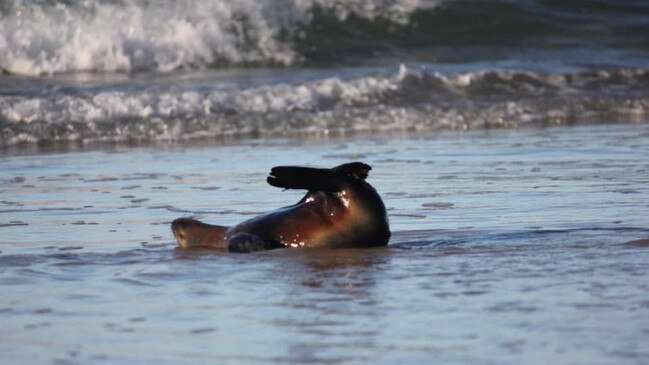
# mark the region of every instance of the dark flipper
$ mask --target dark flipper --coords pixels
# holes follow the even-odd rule
[[[333,168],[332,170],[339,172],[349,177],[361,180],[365,180],[367,177],[369,172],[372,168],[368,165],[364,163],[360,162],[354,162],[350,163],[344,164]]]
[[[254,234],[242,232],[240,232],[231,237],[228,242],[228,251],[230,252],[247,253],[256,251],[277,249],[278,248],[285,248],[286,246],[278,242],[264,239]]]
[[[330,169],[326,169],[291,166],[279,166],[271,169],[270,175],[268,176],[267,181],[270,185],[288,189],[304,189],[312,191],[327,191],[332,192],[341,191],[345,183],[345,179],[343,175]]]
[[[279,166],[272,168],[267,181],[270,185],[288,189],[304,189],[312,191],[322,191],[335,192],[343,190],[344,186],[348,183],[350,178],[362,180],[366,178],[371,167],[361,162],[353,162],[355,163],[344,164],[331,169],[316,168],[292,166]]]

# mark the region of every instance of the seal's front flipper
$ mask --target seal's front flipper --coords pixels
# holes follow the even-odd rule
[[[288,189],[303,189],[311,191],[320,191],[337,192],[342,190],[346,181],[345,176],[339,172],[332,169],[327,169],[291,166],[278,166],[272,168],[267,180],[270,185]]]
[[[267,179],[268,183],[273,186],[289,189],[304,189],[312,191],[320,191],[337,192],[343,190],[345,185],[350,181],[357,180],[366,180],[371,167],[363,162],[352,162],[329,169],[316,168],[293,166],[281,166],[273,167]]]
[[[242,232],[240,232],[231,237],[228,242],[228,251],[231,252],[247,253],[256,251],[277,249],[287,247],[279,242],[264,239],[254,234]]]

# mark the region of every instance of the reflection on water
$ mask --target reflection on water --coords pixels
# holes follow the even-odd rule
[[[0,195],[0,354],[13,363],[87,364],[160,363],[332,364],[483,363],[485,359],[508,364],[584,363],[595,364],[639,364],[648,358],[649,308],[647,225],[647,129],[646,125],[477,134],[410,136],[406,138],[369,136],[327,141],[302,140],[276,144],[241,141],[230,145],[70,152],[2,157]],[[294,203],[302,193],[265,187],[264,178],[269,167],[279,164],[335,165],[361,153],[374,168],[369,180],[384,196],[394,234],[389,247],[360,250],[279,250],[239,256],[216,250],[180,250],[175,247],[168,223],[179,216],[195,216],[217,224],[234,224],[261,212]]]
[[[389,263],[390,253],[387,247],[367,250],[317,251],[291,253],[281,259],[273,269],[284,290],[283,297],[272,306],[279,312],[272,324],[293,335],[293,340],[289,342],[286,351],[286,360],[296,363],[332,363],[368,357],[368,350],[376,347],[377,338],[381,335],[378,312],[374,308],[382,296],[376,292],[376,281],[380,279],[382,268]]]

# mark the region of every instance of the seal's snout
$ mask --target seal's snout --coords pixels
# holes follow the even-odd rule
[[[208,246],[217,247],[223,246],[223,235],[228,227],[209,225],[192,218],[178,218],[171,223],[171,230],[181,248],[200,247]]]
[[[187,218],[178,218],[171,223],[171,229],[180,247],[184,248],[188,246],[187,243],[187,232],[186,232],[188,228],[196,223],[195,219]]]

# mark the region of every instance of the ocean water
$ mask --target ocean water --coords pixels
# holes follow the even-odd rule
[[[0,363],[43,364],[308,364],[646,364],[649,360],[649,115],[649,4],[644,1],[581,1],[361,0],[349,1],[293,0],[258,1],[12,0],[0,4]],[[327,167],[360,160],[373,166],[368,180],[384,198],[393,234],[388,247],[360,250],[279,250],[249,254],[177,249],[169,225],[174,218],[190,216],[215,224],[230,225],[299,200],[304,192],[273,188],[264,181],[272,166],[291,164]]]
[[[341,134],[358,132],[539,127],[551,125],[644,122],[648,114],[649,6],[646,1],[507,1],[379,0],[327,1],[318,0],[220,1],[53,0],[49,1],[14,0],[1,2],[0,19],[0,145],[151,141],[170,141],[201,138],[218,139],[234,136],[263,137]]]

